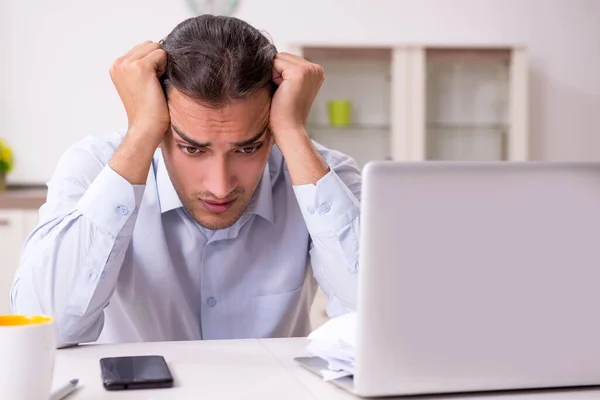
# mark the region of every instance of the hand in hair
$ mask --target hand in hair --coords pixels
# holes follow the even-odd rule
[[[323,69],[320,65],[312,63],[298,56],[287,53],[278,53],[274,59],[273,70],[273,80],[278,87],[272,99],[270,119],[270,127],[277,141],[279,136],[288,134],[292,132],[303,131],[306,127],[306,121],[313,102],[324,80],[324,74]]]
[[[275,56],[273,67],[273,80],[278,87],[273,96],[270,109],[270,128],[277,144],[286,160],[293,185],[314,184],[331,170],[328,165],[313,145],[306,131],[306,121],[313,102],[324,80],[323,68],[300,57],[285,53],[280,53]]]
[[[115,61],[110,70],[110,76],[124,105],[128,120],[128,130],[125,138],[110,160],[109,165],[112,169],[132,184],[145,184],[153,155],[170,126],[170,119],[166,99],[158,78],[165,72],[167,59],[166,53],[159,44],[149,41],[140,44]]]
[[[127,114],[129,131],[135,131],[145,135],[147,139],[155,144],[154,149],[159,144],[165,132],[169,129],[170,119],[165,96],[158,78],[165,72],[167,60],[166,52],[162,49],[160,44],[148,41],[138,45],[115,61],[110,70],[110,75],[125,108]]]

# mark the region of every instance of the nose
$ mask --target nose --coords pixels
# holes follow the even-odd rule
[[[205,186],[206,190],[210,192],[220,199],[224,199],[235,189],[236,185],[235,177],[233,175],[225,157],[216,157],[206,174]]]

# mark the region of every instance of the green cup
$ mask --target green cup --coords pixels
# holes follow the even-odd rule
[[[328,108],[329,122],[331,126],[347,126],[351,123],[352,106],[351,102],[347,100],[332,100],[327,103]]]

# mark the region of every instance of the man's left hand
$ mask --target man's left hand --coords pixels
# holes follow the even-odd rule
[[[287,53],[278,53],[275,58],[273,68],[273,80],[278,86],[272,100],[270,112],[270,127],[277,143],[282,137],[299,132],[306,132],[306,121],[313,102],[324,80],[324,72],[321,66],[310,62],[298,56]]]

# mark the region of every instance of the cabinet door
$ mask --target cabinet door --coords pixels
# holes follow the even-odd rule
[[[15,272],[19,264],[20,252],[23,240],[23,212],[20,210],[1,210],[0,213],[0,314],[5,314],[10,313],[10,289]]]
[[[529,152],[528,123],[528,87],[526,50],[518,47],[447,47],[399,47],[394,49],[393,59],[392,122],[392,155],[395,160],[421,161],[430,160],[483,161],[527,161]]]

